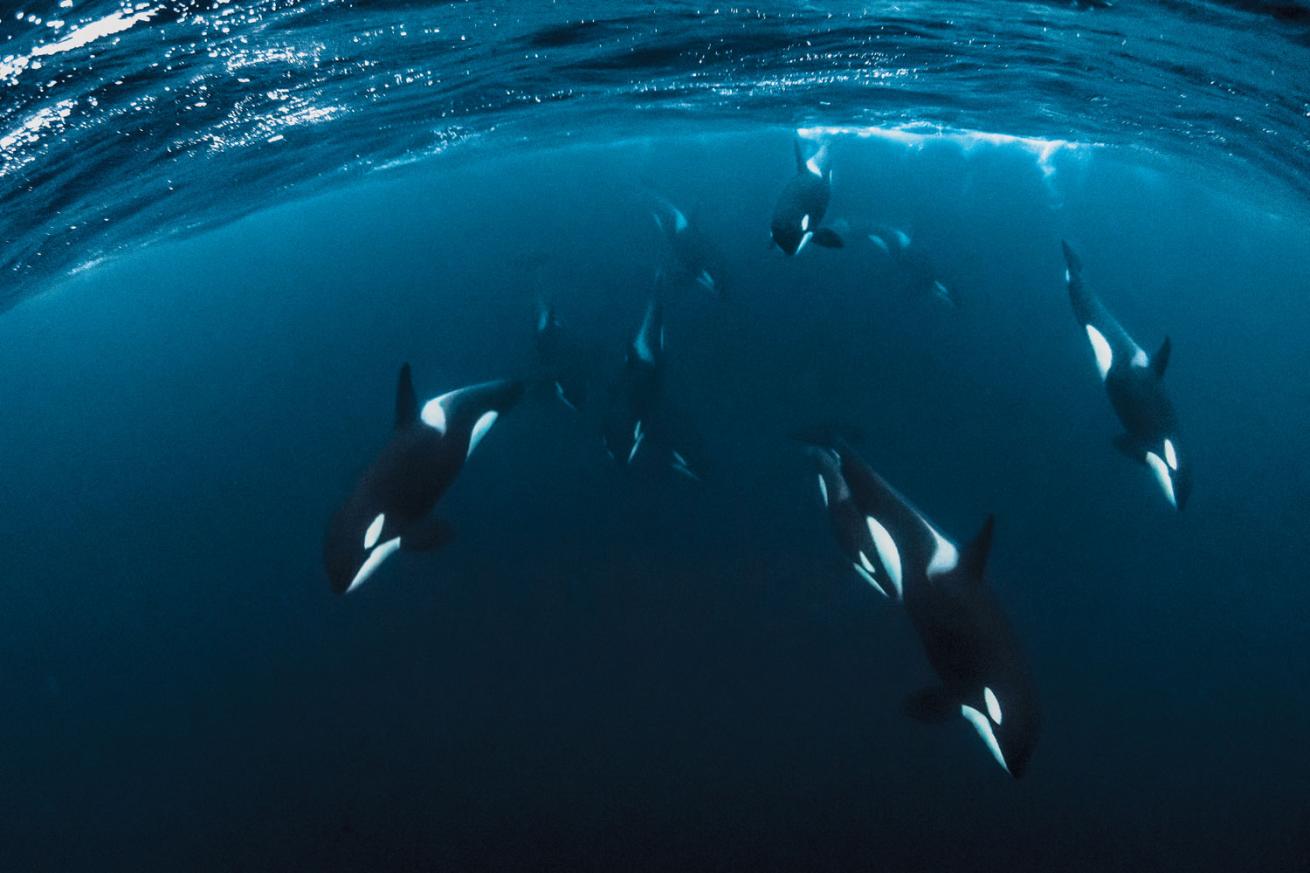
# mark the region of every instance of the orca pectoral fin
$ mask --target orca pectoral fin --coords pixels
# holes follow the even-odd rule
[[[939,280],[935,280],[933,286],[933,293],[941,300],[955,309],[961,308],[961,302],[958,295]]]
[[[907,716],[919,722],[927,724],[936,724],[943,723],[958,712],[958,702],[942,685],[926,688],[908,695],[903,702],[903,708]]]
[[[560,401],[571,410],[576,412],[581,411],[586,399],[587,389],[586,380],[580,377],[570,376],[561,376],[553,381],[553,390]]]
[[[670,467],[675,473],[698,483],[703,482],[703,477],[697,468],[693,467],[684,455],[676,449],[670,449]]]
[[[813,242],[818,246],[835,249],[844,248],[844,241],[840,235],[834,230],[828,227],[821,227],[814,231]]]
[[[431,517],[415,524],[405,531],[401,539],[401,548],[407,551],[422,552],[434,550],[451,542],[455,537],[454,528],[448,522],[436,517]]]

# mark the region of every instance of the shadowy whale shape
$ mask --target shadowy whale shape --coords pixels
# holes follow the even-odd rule
[[[699,223],[691,220],[669,200],[653,192],[648,192],[653,204],[650,214],[665,240],[666,248],[665,264],[662,270],[669,278],[681,282],[693,283],[722,299],[726,299],[727,289],[726,274],[721,254],[699,229]]]
[[[956,308],[960,308],[961,302],[957,294],[939,279],[932,255],[925,246],[903,229],[876,226],[866,234],[869,241],[889,256],[906,283],[906,288],[910,293],[918,295],[929,295]]]
[[[1087,289],[1082,278],[1082,261],[1067,242],[1061,242],[1067,266],[1065,278],[1075,316],[1084,329],[1112,406],[1126,431],[1114,440],[1116,447],[1129,458],[1145,464],[1152,472],[1171,506],[1180,511],[1185,507],[1192,489],[1191,468],[1180,449],[1177,415],[1164,387],[1163,380],[1171,355],[1171,342],[1167,336],[1154,356],[1148,356],[1109,312],[1097,296]]]
[[[552,383],[557,397],[565,406],[576,412],[581,411],[587,399],[589,379],[583,350],[566,330],[553,305],[542,298],[538,298],[534,338],[537,357]]]
[[[823,432],[796,435],[809,446],[817,464],[819,486],[841,548],[859,575],[881,593],[902,602],[941,684],[913,694],[906,701],[906,713],[920,721],[939,722],[958,712],[977,732],[997,762],[1015,779],[1023,775],[1036,744],[1041,722],[1036,689],[1020,645],[991,586],[983,578],[992,539],[993,521],[990,515],[973,541],[960,549],[942,534],[931,522],[856,455],[847,442],[835,435]]]
[[[419,405],[412,384],[410,365],[401,366],[397,383],[394,427],[390,440],[360,478],[348,500],[332,515],[324,538],[324,561],[333,592],[344,594],[363,584],[389,556],[399,549],[429,550],[450,540],[450,527],[430,514],[500,414],[514,407],[524,394],[523,382],[504,380],[487,382],[448,392]]]
[[[665,344],[662,303],[653,297],[647,308],[641,325],[626,352],[623,370],[611,388],[603,427],[602,440],[608,455],[618,463],[630,467],[639,464],[670,469],[694,481],[701,481],[701,474],[688,458],[685,449],[676,446],[677,417],[672,413],[664,394]]]

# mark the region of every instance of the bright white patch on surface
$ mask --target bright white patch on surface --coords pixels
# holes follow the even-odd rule
[[[1177,500],[1169,469],[1164,461],[1156,453],[1147,451],[1146,461],[1155,474],[1160,485],[1171,505],[1177,508]]]
[[[958,564],[958,549],[954,544],[944,538],[934,528],[928,526],[935,540],[935,546],[933,554],[927,568],[927,573],[930,577],[942,573],[951,572]]]
[[[1164,457],[1171,470],[1178,470],[1178,461],[1176,451],[1171,439],[1167,438],[1163,441]]]
[[[829,495],[826,482],[822,474],[818,474],[817,478],[822,499],[825,507],[829,506]]]
[[[1070,270],[1066,269],[1064,273],[1064,278],[1066,283],[1069,283],[1071,280],[1071,275]]]
[[[911,239],[907,233],[901,230],[897,229],[894,233],[901,248],[906,248],[911,244]]]
[[[866,522],[881,561],[886,568],[898,595],[902,595],[902,570],[901,559],[898,548],[890,534],[885,527],[872,516],[867,516]]]
[[[400,548],[401,538],[396,537],[379,545],[372,550],[345,592],[348,593],[366,581],[387,558]]]
[[[801,222],[801,227],[802,231],[806,231],[809,229],[810,221],[810,216],[807,212],[807,214],[803,215]]]
[[[709,290],[713,290],[715,283],[713,278],[707,270],[702,270],[696,278],[697,283]]]
[[[1133,365],[1139,368],[1146,368],[1149,363],[1149,359],[1145,351],[1139,348],[1135,353],[1132,360]]]
[[[816,176],[822,177],[822,170],[819,161],[821,155],[817,153],[806,161],[806,167],[810,173]]]
[[[890,128],[847,126],[826,126],[797,129],[798,136],[809,140],[825,139],[837,136],[853,136],[860,139],[875,138],[897,143],[916,150],[930,143],[953,143],[964,152],[969,152],[980,146],[1019,148],[1032,154],[1045,177],[1049,177],[1056,171],[1052,159],[1061,152],[1081,150],[1096,144],[1054,139],[1045,139],[990,132],[952,129],[926,122],[914,122]]]
[[[542,308],[538,321],[538,332],[545,332],[550,323],[550,311],[546,308]]]
[[[813,236],[813,233],[808,231],[803,234],[800,242],[797,247],[795,254],[799,254],[802,251]]]
[[[688,228],[688,221],[684,214],[679,210],[674,208],[675,231],[680,233]]]
[[[375,546],[382,532],[385,522],[385,514],[379,514],[370,524],[366,531],[363,545],[366,550],[371,549]]]
[[[424,424],[443,434],[445,433],[447,425],[447,416],[443,401],[451,395],[444,395],[429,401],[423,406],[420,417]]]
[[[975,709],[966,705],[961,705],[961,713],[975,728],[988,747],[996,761],[1009,773],[1009,770],[991,725],[983,715]]]
[[[870,574],[876,575],[876,569],[866,554],[862,550],[858,552],[859,561]]]
[[[989,716],[994,723],[998,725],[1002,724],[1002,712],[999,700],[994,693],[989,687],[984,687],[984,697]]]
[[[854,569],[862,578],[884,596],[888,596],[887,592],[879,583],[869,571],[859,564],[853,564]]]
[[[494,410],[489,410],[479,417],[474,426],[471,433],[466,458],[470,455],[482,439],[494,424],[498,417],[498,412]]]
[[[1093,349],[1099,373],[1104,381],[1113,363],[1113,352],[1106,338],[1093,325],[1089,324],[1085,328]]]
[[[870,234],[868,238],[872,242],[878,246],[884,253],[890,254],[889,246],[886,241],[883,240],[881,236],[874,234]]]

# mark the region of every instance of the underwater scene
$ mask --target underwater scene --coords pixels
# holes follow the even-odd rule
[[[1310,8],[1297,0],[1129,0],[745,4],[275,0],[28,0],[0,9],[0,871],[273,870],[1310,871],[1310,269]]]

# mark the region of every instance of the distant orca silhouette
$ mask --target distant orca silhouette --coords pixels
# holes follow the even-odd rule
[[[697,222],[692,221],[668,199],[649,191],[653,204],[651,215],[664,238],[668,255],[664,272],[672,279],[694,283],[722,299],[726,298],[727,286],[722,257],[700,230]]]
[[[696,482],[701,480],[701,474],[688,458],[685,450],[675,446],[675,422],[664,394],[665,342],[662,305],[656,297],[651,299],[641,325],[626,352],[623,370],[611,388],[602,437],[608,455],[619,464],[630,467],[638,465],[665,467]]]
[[[544,299],[539,297],[534,337],[538,359],[551,378],[556,395],[563,404],[573,411],[581,411],[587,398],[588,379],[582,351],[567,333],[556,312],[555,307]]]
[[[941,281],[937,274],[931,254],[907,232],[901,229],[878,226],[868,232],[867,237],[875,246],[890,257],[907,283],[909,292],[920,295],[929,294],[958,309],[961,304],[959,297]]]
[[[974,727],[998,763],[1014,778],[1023,775],[1038,738],[1040,716],[1035,685],[1018,641],[990,585],[983,578],[992,539],[993,521],[989,515],[977,537],[961,550],[853,452],[847,441],[824,432],[796,436],[809,445],[817,462],[819,488],[843,552],[861,577],[884,595],[903,603],[941,684],[909,696],[905,711],[919,721],[938,722],[957,712]]]
[[[1115,440],[1116,447],[1124,454],[1150,468],[1171,506],[1180,511],[1186,506],[1192,487],[1191,469],[1180,450],[1177,415],[1164,389],[1163,378],[1171,356],[1171,343],[1167,336],[1154,356],[1148,356],[1082,281],[1082,261],[1067,242],[1062,242],[1067,268],[1065,277],[1075,316],[1084,328],[1111,403],[1126,431]]]
[[[841,248],[845,244],[839,234],[831,228],[820,227],[831,196],[831,169],[824,166],[827,150],[824,145],[808,160],[804,158],[799,140],[793,140],[796,173],[788,182],[778,197],[771,223],[772,240],[787,255],[797,255],[812,239],[816,245],[832,248]]]
[[[399,549],[430,550],[449,540],[451,528],[431,515],[437,501],[457,477],[472,452],[501,415],[518,403],[524,392],[523,382],[504,380],[488,382],[452,391],[419,405],[412,384],[410,366],[406,363],[400,369],[397,386],[394,430],[387,445],[360,478],[351,496],[332,516],[325,536],[324,559],[332,590],[340,595],[361,586],[389,556]]]

